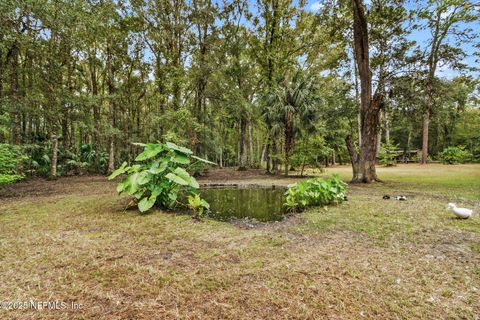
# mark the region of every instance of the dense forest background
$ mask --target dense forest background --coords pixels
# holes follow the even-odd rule
[[[312,4],[304,1],[274,0],[243,1],[175,0],[86,1],[82,0],[2,0],[0,4],[0,143],[16,146],[27,158],[24,170],[39,175],[56,175],[86,171],[107,173],[123,161],[132,161],[138,151],[133,142],[171,141],[191,148],[195,154],[215,162],[220,166],[262,167],[270,172],[350,161],[345,139],[352,136],[357,147],[360,140],[360,86],[354,51],[352,1],[325,1]],[[480,110],[478,106],[478,72],[475,60],[479,47],[476,31],[480,27],[478,5],[465,1],[443,0],[412,2],[393,0],[372,0],[367,3],[366,10],[370,39],[370,61],[374,91],[382,93],[378,153],[382,147],[403,152],[410,160],[421,161],[409,151],[423,148],[433,160],[448,146],[460,146],[473,155],[473,160],[480,160]],[[426,41],[416,41],[412,34],[423,34]]]

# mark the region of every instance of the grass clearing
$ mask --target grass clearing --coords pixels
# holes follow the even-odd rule
[[[310,209],[283,222],[263,225],[253,229],[243,229],[229,223],[208,220],[197,224],[189,216],[155,211],[142,215],[134,211],[123,211],[125,200],[115,195],[115,185],[100,177],[63,178],[51,183],[40,180],[16,184],[0,192],[0,291],[3,301],[61,301],[82,303],[80,310],[0,310],[0,317],[7,319],[152,319],[156,318],[175,319],[286,319],[332,318],[337,319],[447,319],[476,319],[480,313],[480,219],[479,215],[480,165],[445,166],[433,165],[425,167],[410,165],[379,169],[380,177],[386,182],[367,186],[350,186],[349,202],[335,207]],[[452,201],[475,209],[476,215],[468,220],[454,219],[446,210],[446,203]],[[295,179],[252,175],[246,182],[270,184],[291,183]],[[336,172],[348,179],[350,172],[348,167],[327,168],[326,175]],[[409,201],[381,200],[384,194],[397,195],[406,194]]]

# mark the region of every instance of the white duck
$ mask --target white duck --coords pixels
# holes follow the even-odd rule
[[[448,209],[454,213],[457,217],[464,219],[471,217],[473,210],[465,208],[458,208],[455,203],[449,203],[448,205]]]

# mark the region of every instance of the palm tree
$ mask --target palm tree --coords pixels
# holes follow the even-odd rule
[[[285,78],[277,89],[264,95],[262,100],[264,107],[263,116],[267,124],[270,124],[270,133],[273,137],[278,136],[283,130],[284,142],[285,166],[285,175],[288,175],[289,165],[289,158],[294,145],[294,139],[296,133],[300,127],[313,127],[313,121],[317,118],[316,109],[319,104],[318,98],[316,95],[315,78],[304,74],[300,71],[297,71],[291,80]]]

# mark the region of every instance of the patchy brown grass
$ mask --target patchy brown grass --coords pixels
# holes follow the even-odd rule
[[[351,186],[348,202],[327,210],[315,208],[286,220],[246,231],[231,224],[209,220],[197,224],[187,216],[154,211],[143,216],[133,211],[123,211],[124,199],[115,195],[115,185],[99,177],[64,178],[54,181],[37,180],[19,183],[0,191],[0,296],[3,301],[60,301],[82,303],[81,310],[0,310],[1,319],[348,319],[477,319],[480,314],[480,225],[478,200],[469,190],[478,191],[476,182],[445,185],[442,172],[424,173],[423,189],[406,177],[394,180],[405,168],[388,171],[386,183],[365,187]],[[476,209],[477,214],[470,220],[455,220],[444,208],[451,198]],[[289,183],[295,180],[250,173],[246,181],[238,175],[227,181],[272,184]],[[380,199],[384,193],[395,194],[401,192],[410,198],[405,202]],[[475,174],[470,167],[456,167],[458,179]],[[211,174],[205,181],[222,181]],[[347,175],[343,168],[336,168],[339,173]]]

